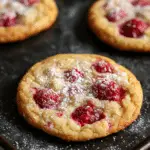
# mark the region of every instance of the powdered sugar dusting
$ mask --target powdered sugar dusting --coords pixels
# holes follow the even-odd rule
[[[149,122],[150,124],[150,120],[147,120],[147,121],[142,117],[141,117],[135,122],[137,123],[132,124],[131,127],[130,126],[128,132],[131,132],[131,134],[137,134],[140,135],[138,134],[142,135],[143,135],[143,134],[146,130],[148,127]]]
[[[36,9],[33,7],[30,6],[34,4],[35,3],[40,1],[38,0],[33,0],[35,1],[31,0],[1,0],[0,3],[0,26],[6,27],[11,26],[13,26],[17,24],[22,24],[28,22],[27,18],[28,16],[29,15],[33,15],[30,13],[36,14]],[[34,17],[36,16],[35,14]],[[34,21],[34,18],[33,19]]]
[[[0,3],[1,8],[0,11],[0,15],[4,13],[12,12],[17,14],[18,12],[20,15],[24,14],[27,8],[27,7],[18,1],[10,0],[2,0]]]
[[[41,85],[47,88],[52,88],[54,91],[57,88],[56,94],[57,93],[61,95],[61,102],[58,109],[61,110],[66,110],[66,109],[70,104],[76,106],[82,105],[83,101],[89,100],[90,97],[90,99],[94,99],[95,91],[92,90],[92,86],[94,82],[98,84],[101,84],[101,88],[106,89],[108,85],[112,82],[116,82],[112,85],[114,93],[118,89],[119,85],[122,86],[127,86],[128,83],[127,74],[123,72],[120,72],[117,67],[115,67],[104,60],[96,61],[96,65],[101,66],[103,70],[103,71],[107,73],[103,73],[98,72],[96,75],[92,73],[93,67],[92,67],[94,63],[88,63],[90,62],[76,60],[73,68],[72,69],[64,70],[65,71],[59,70],[56,62],[51,68],[48,68],[42,72],[35,72],[34,74]],[[115,99],[119,99],[117,93]],[[70,62],[73,62],[73,60],[69,59]],[[97,75],[98,77],[100,79],[97,79]],[[107,70],[105,70],[105,66]],[[59,86],[63,84],[63,86]]]
[[[96,98],[91,88],[94,83],[102,84],[101,85],[104,90],[109,84],[111,81],[113,84],[113,88],[111,92],[112,93],[116,91],[118,92],[118,87],[123,86],[123,87],[129,84],[128,81],[128,77],[126,73],[119,70],[119,68],[113,66],[116,70],[112,72],[102,73],[96,73],[95,74],[96,70],[93,70],[92,66],[96,60],[92,60],[94,61],[89,63],[86,63],[86,61],[82,62],[82,60],[78,60],[72,68],[72,66],[69,68],[65,67],[59,68],[59,65],[56,63],[56,66],[51,65],[51,66],[46,65],[48,66],[38,69],[41,71],[35,70],[34,75],[36,78],[44,76],[44,82],[40,82],[42,90],[43,89],[52,89],[55,93],[60,95],[61,97],[61,101],[59,106],[53,110],[42,110],[44,116],[48,116],[44,121],[46,123],[53,120],[57,117],[58,120],[68,119],[75,110],[81,106],[83,106],[88,102],[86,101],[91,100],[94,104],[96,108],[94,112],[95,114],[94,118],[91,117],[92,121],[90,122],[91,124],[93,120],[96,121],[100,119],[98,111],[99,112],[103,111],[105,109],[105,105],[104,101],[107,103],[106,99],[104,100]],[[60,89],[56,90],[55,89],[53,84],[51,84],[55,80],[55,84],[59,86],[59,84],[63,83],[63,85]],[[106,149],[119,149],[119,146],[114,145],[116,146],[109,145],[109,148],[106,144]],[[70,75],[74,76],[77,78],[73,82],[69,80],[70,76]],[[67,70],[71,71],[71,73],[67,74],[67,78],[66,80],[64,75]],[[85,117],[87,116],[82,115],[81,114],[81,118],[86,121],[89,119]],[[50,111],[55,113],[50,116],[49,116],[45,113],[51,112]],[[118,95],[112,95],[118,100],[120,98],[116,96]],[[114,137],[113,140],[115,143],[118,139]],[[104,60],[99,65],[105,64]],[[92,109],[87,108],[85,108],[88,109],[90,113]],[[63,112],[63,115],[61,114],[56,113],[59,112]],[[102,80],[106,80],[106,83],[103,83]],[[61,149],[61,147],[56,147],[56,149]],[[107,111],[106,113],[106,118],[103,119],[107,119]],[[118,102],[117,105],[121,107]],[[112,103],[116,104],[116,101]],[[53,131],[55,129],[55,125],[54,124],[54,128]],[[122,139],[122,142],[124,142],[124,139]],[[79,78],[76,77],[79,75]],[[46,84],[47,81],[49,84]],[[50,124],[50,128],[51,130],[51,126]],[[73,62],[72,59],[71,62]],[[85,66],[82,65],[84,64]],[[71,69],[73,68],[74,70]],[[78,75],[75,74],[77,73]],[[76,122],[75,123],[78,125]],[[93,147],[94,149],[94,144]],[[36,146],[35,149],[37,148]]]
[[[127,17],[125,18],[132,18],[135,16],[134,12],[135,12],[133,5],[129,2],[127,1],[129,0],[120,0],[122,1],[118,0],[107,0],[107,5],[106,9],[109,13],[111,11],[115,12],[113,11],[117,12],[121,10],[123,10],[126,14],[127,12]]]
[[[118,70],[117,66],[114,67],[113,65],[108,62],[101,60],[98,65],[104,67],[102,66],[107,67],[107,68],[108,69],[103,71],[108,73],[103,73],[98,72],[96,75],[95,72],[94,74],[92,65],[96,63],[91,62],[91,63],[84,61],[84,62],[77,60],[73,68],[61,69],[59,67],[58,63],[55,62],[52,66],[48,67],[44,67],[41,69],[37,70],[33,73],[36,78],[36,79],[42,86],[44,91],[46,90],[51,91],[51,90],[56,94],[60,95],[60,99],[59,104],[57,107],[52,107],[50,106],[54,106],[55,100],[50,100],[49,98],[54,98],[55,97],[46,92],[43,96],[43,93],[42,96],[37,96],[41,99],[35,102],[42,108],[40,109],[46,108],[51,109],[51,108],[58,111],[63,111],[65,115],[61,116],[63,118],[65,118],[73,112],[67,112],[67,110],[73,107],[75,109],[81,106],[87,102],[88,100],[92,100],[94,102],[96,102],[96,105],[100,110],[105,108],[104,107],[104,103],[101,103],[97,97],[96,99],[94,92],[96,92],[92,90],[92,86],[94,82],[101,84],[101,85],[105,92],[105,90],[110,83],[115,81],[118,84],[113,84],[111,93],[112,92],[118,91],[118,85],[122,86],[126,85],[122,83],[126,82],[127,84],[127,74]],[[121,97],[114,93],[113,97],[109,97],[108,99],[121,99],[119,98]],[[47,119],[46,122],[48,122],[52,119],[56,117],[61,117],[56,113],[56,114]],[[97,80],[97,76],[99,76],[102,80]],[[105,81],[105,83],[102,82],[103,78]],[[56,88],[59,87],[63,84],[64,85],[60,87],[62,88]],[[72,62],[74,61],[70,59],[71,63]],[[49,97],[48,99],[47,96]]]
[[[150,21],[150,6],[148,6],[142,7],[138,6],[134,9],[136,9],[137,15],[149,21]]]
[[[122,149],[118,146],[111,146],[105,149],[106,150],[120,150]]]
[[[117,72],[117,74],[112,74],[108,73],[104,74],[101,74],[101,77],[103,77],[109,81],[111,81],[109,80],[115,81],[120,85],[124,86],[128,86],[129,84],[127,74],[124,72]]]
[[[136,17],[141,17],[143,19],[147,19],[145,20],[150,21],[150,5],[143,5],[145,6],[138,5],[134,5],[128,0],[107,0],[107,4],[106,8],[107,14],[114,15],[116,14],[119,18],[120,16],[118,16],[123,14],[119,12],[121,12],[122,11],[128,15],[124,16],[121,16],[121,18],[120,19],[116,19],[116,22],[117,20],[119,24],[127,21]]]
[[[60,77],[58,78],[62,77],[62,72],[61,74],[60,70],[57,70],[59,69],[55,67],[57,66],[53,66],[52,68],[47,70],[46,73],[48,76],[52,78],[53,77]]]

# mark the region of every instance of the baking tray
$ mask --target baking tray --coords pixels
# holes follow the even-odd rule
[[[56,23],[52,28],[36,36],[22,42],[10,44],[4,44],[0,45],[0,138],[4,145],[7,145],[7,149],[26,150],[129,150],[136,149],[135,147],[145,139],[150,136],[150,108],[149,110],[150,100],[150,54],[143,53],[121,52],[99,41],[92,32],[88,29],[87,20],[87,12],[90,6],[95,0],[57,0],[57,2],[60,12]],[[144,92],[144,103],[142,108],[141,115],[132,125],[125,130],[101,139],[92,140],[87,142],[75,142],[77,143],[63,141],[55,137],[49,135],[37,129],[33,128],[25,122],[23,118],[17,113],[16,98],[16,91],[18,83],[25,72],[35,63],[49,56],[57,54],[58,53],[89,53],[100,54],[111,58],[130,69],[135,74],[142,85]]]

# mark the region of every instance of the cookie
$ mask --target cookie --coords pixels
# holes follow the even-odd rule
[[[13,42],[23,40],[38,33],[51,27],[52,25],[55,21],[57,17],[58,11],[56,4],[54,0],[1,0],[0,3],[0,43]]]
[[[130,51],[145,52],[149,52],[150,50],[150,41],[149,43],[150,37],[150,4],[149,0],[97,0],[92,6],[89,11],[88,19],[89,25],[94,32],[97,36],[100,39],[106,43],[118,49],[123,50]]]
[[[60,54],[46,59],[34,65],[25,75],[18,86],[17,101],[19,113],[27,120],[29,124],[46,132],[51,135],[56,136],[68,141],[84,141],[92,139],[104,137],[113,133],[120,131],[130,125],[138,117],[142,105],[143,95],[140,83],[132,73],[112,60],[103,56],[88,54]]]

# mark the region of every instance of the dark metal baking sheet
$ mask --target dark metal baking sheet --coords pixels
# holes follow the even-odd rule
[[[0,135],[13,147],[18,150],[87,150],[130,150],[135,149],[136,145],[140,143],[150,135],[150,108],[149,110],[150,100],[150,54],[127,52],[121,52],[99,41],[92,32],[88,29],[87,22],[87,12],[89,7],[95,0],[57,0],[60,12],[59,17],[53,28],[27,40],[17,43],[0,45]],[[19,81],[25,72],[35,63],[49,56],[57,54],[58,53],[90,53],[99,54],[110,57],[131,70],[141,82],[144,92],[144,103],[142,109],[141,115],[138,120],[125,130],[107,137],[86,142],[68,143],[61,140],[55,137],[53,137],[37,129],[33,128],[25,122],[23,118],[18,115],[16,104],[16,89]]]

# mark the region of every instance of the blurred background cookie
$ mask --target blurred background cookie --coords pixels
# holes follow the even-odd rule
[[[49,28],[50,28],[55,21],[57,17],[58,13],[58,10],[56,4],[54,0],[19,0],[15,1],[11,0],[1,0],[0,3],[0,41],[1,43],[12,42],[23,40],[29,37]]]
[[[98,37],[98,38],[107,43],[118,49],[123,50],[131,51],[144,52],[149,52],[150,50],[150,41],[149,43],[150,37],[150,2],[147,0],[97,0],[92,6],[89,11],[89,25],[94,32]]]

